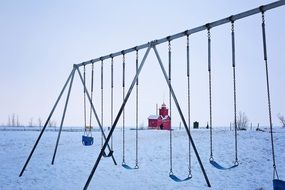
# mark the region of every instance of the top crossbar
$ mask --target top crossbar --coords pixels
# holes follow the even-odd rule
[[[232,15],[228,17],[197,27],[172,35],[165,37],[164,38],[152,41],[156,45],[160,44],[192,34],[196,33],[225,24],[231,22],[232,22],[263,12],[285,5],[285,0],[280,0],[275,2],[264,5],[257,8],[253,9],[234,15]],[[125,54],[140,50],[149,47],[149,42],[144,44],[130,48],[103,56],[87,61],[81,63],[76,65],[79,67],[97,62],[107,59],[108,59]]]

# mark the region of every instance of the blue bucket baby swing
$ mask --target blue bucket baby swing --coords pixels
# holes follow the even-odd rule
[[[90,107],[90,116],[89,125],[87,125],[86,118],[86,89],[85,91],[86,83],[86,73],[85,64],[84,66],[84,87],[85,85],[84,90],[84,134],[82,136],[82,144],[85,146],[91,146],[93,144],[94,140],[93,136],[92,135],[92,105]],[[91,102],[92,104],[93,95],[93,81],[94,71],[94,67],[93,63],[92,63],[91,86]]]

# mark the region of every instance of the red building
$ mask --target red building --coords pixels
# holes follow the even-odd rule
[[[171,119],[169,115],[168,114],[168,110],[164,102],[159,110],[159,115],[150,115],[148,118],[148,127],[149,129],[153,129],[170,130],[171,128]]]

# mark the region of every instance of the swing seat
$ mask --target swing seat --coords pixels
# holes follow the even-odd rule
[[[273,182],[273,189],[276,190],[285,190],[285,181],[283,181],[278,179],[274,179]]]
[[[183,179],[179,178],[175,175],[173,174],[169,174],[169,176],[173,181],[178,182],[182,182],[190,180],[192,177],[193,176],[189,176]]]
[[[123,163],[122,166],[123,167],[126,169],[131,170],[135,169],[139,169],[139,167],[138,166],[132,167],[128,165],[125,163]]]
[[[238,166],[236,163],[235,165],[228,167],[224,167],[215,161],[213,160],[211,160],[210,163],[216,168],[222,170],[227,170],[232,169]]]
[[[91,146],[93,144],[94,138],[92,136],[88,136],[82,135],[82,144],[85,146]]]

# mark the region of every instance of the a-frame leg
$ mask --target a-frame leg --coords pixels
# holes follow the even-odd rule
[[[155,45],[154,47],[153,45],[153,49],[157,58],[162,71],[169,88],[174,101],[178,110],[179,114],[181,118],[186,131],[192,145],[194,152],[196,156],[201,169],[205,179],[208,186],[209,187],[211,187],[210,183],[208,178],[201,160],[199,154],[197,150],[194,142],[191,135],[185,119],[179,104],[175,94],[172,87],[171,83],[169,82],[167,74],[165,70],[162,62],[158,52]]]
[[[71,79],[70,84],[67,95],[64,109],[61,121],[59,130],[57,139],[56,144],[54,151],[54,152],[51,164],[53,165],[54,163],[55,158],[57,151],[58,145],[60,138],[62,130],[62,128],[64,121],[67,108],[67,107],[69,100],[71,90],[73,82],[75,71],[75,69],[73,69],[72,74],[73,72]]]
[[[103,137],[106,142],[106,138],[107,139],[102,126],[101,124],[98,116],[93,103],[91,100],[91,97],[85,84],[81,73],[77,65],[74,65],[74,67],[78,72],[80,79],[84,88],[86,92],[87,97],[89,101],[93,112],[95,116],[97,122],[101,131]],[[116,161],[112,153],[111,156],[115,165],[117,165]],[[110,144],[105,145],[107,146],[109,151],[111,152],[112,151],[109,145]],[[105,152],[105,147],[104,150]],[[103,147],[102,148],[103,150]]]
[[[53,114],[66,88],[66,87],[70,81],[70,80],[73,75],[73,70],[72,70],[68,78],[61,91],[59,96],[56,101],[47,119],[40,133],[40,134],[37,139],[28,157],[19,175],[20,178],[23,174],[33,154],[43,134]]]

